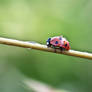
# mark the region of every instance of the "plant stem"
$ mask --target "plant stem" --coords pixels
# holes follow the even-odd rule
[[[0,44],[4,44],[14,46],[26,48],[30,48],[39,50],[44,51],[55,53],[69,55],[70,56],[74,56],[82,58],[91,59],[92,61],[92,54],[91,53],[83,52],[72,50],[66,51],[62,51],[58,49],[57,48],[55,52],[55,49],[51,48],[49,48],[45,45],[44,45],[37,43],[31,43],[26,41],[22,41],[16,40],[5,38],[0,37]]]

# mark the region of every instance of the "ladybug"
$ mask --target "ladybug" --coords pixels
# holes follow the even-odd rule
[[[54,36],[56,37],[48,38],[47,42],[47,46],[49,47],[56,48],[54,49],[58,48],[62,50],[70,50],[70,46],[69,43],[64,37],[60,36]]]

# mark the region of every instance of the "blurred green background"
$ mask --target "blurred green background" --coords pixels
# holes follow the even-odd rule
[[[35,41],[44,44],[46,44],[46,40],[50,37],[61,35],[64,35],[70,42],[71,48],[76,50],[88,52],[92,52],[92,0],[0,0],[0,36],[3,37],[21,40],[30,41]],[[80,58],[63,55],[56,54],[34,50],[29,50],[24,48],[14,47],[10,46],[0,45],[0,92],[34,92],[24,87],[24,85],[20,82],[24,79],[27,78],[37,80],[53,87],[54,88],[58,89],[65,90],[64,92],[91,92],[92,90],[92,60],[82,59]]]

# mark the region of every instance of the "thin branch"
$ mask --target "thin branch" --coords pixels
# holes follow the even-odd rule
[[[0,37],[0,43],[3,44],[14,46],[22,47],[27,48],[37,49],[38,50],[50,52],[61,54],[69,55],[70,56],[74,56],[82,58],[91,59],[92,61],[92,53],[83,52],[72,50],[66,51],[62,51],[58,49],[57,48],[55,52],[55,49],[51,48],[49,48],[45,45],[44,45],[37,43],[31,43],[26,41],[22,41],[16,40],[5,38]]]

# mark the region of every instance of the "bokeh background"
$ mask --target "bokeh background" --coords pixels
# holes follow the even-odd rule
[[[46,44],[46,40],[50,37],[56,36],[58,35],[62,35],[67,38],[70,42],[71,48],[75,50],[83,51],[92,52],[92,0],[0,0],[0,36],[3,37],[21,40],[28,41],[35,41],[44,44]],[[92,60],[89,60],[70,56],[62,55],[46,52],[44,52],[36,50],[31,50],[24,48],[14,47],[10,46],[0,45],[0,92],[35,92],[25,86],[22,82],[23,81],[28,78],[29,79],[33,79],[51,86],[52,87],[61,90],[60,92],[72,92],[91,92],[92,90]]]

